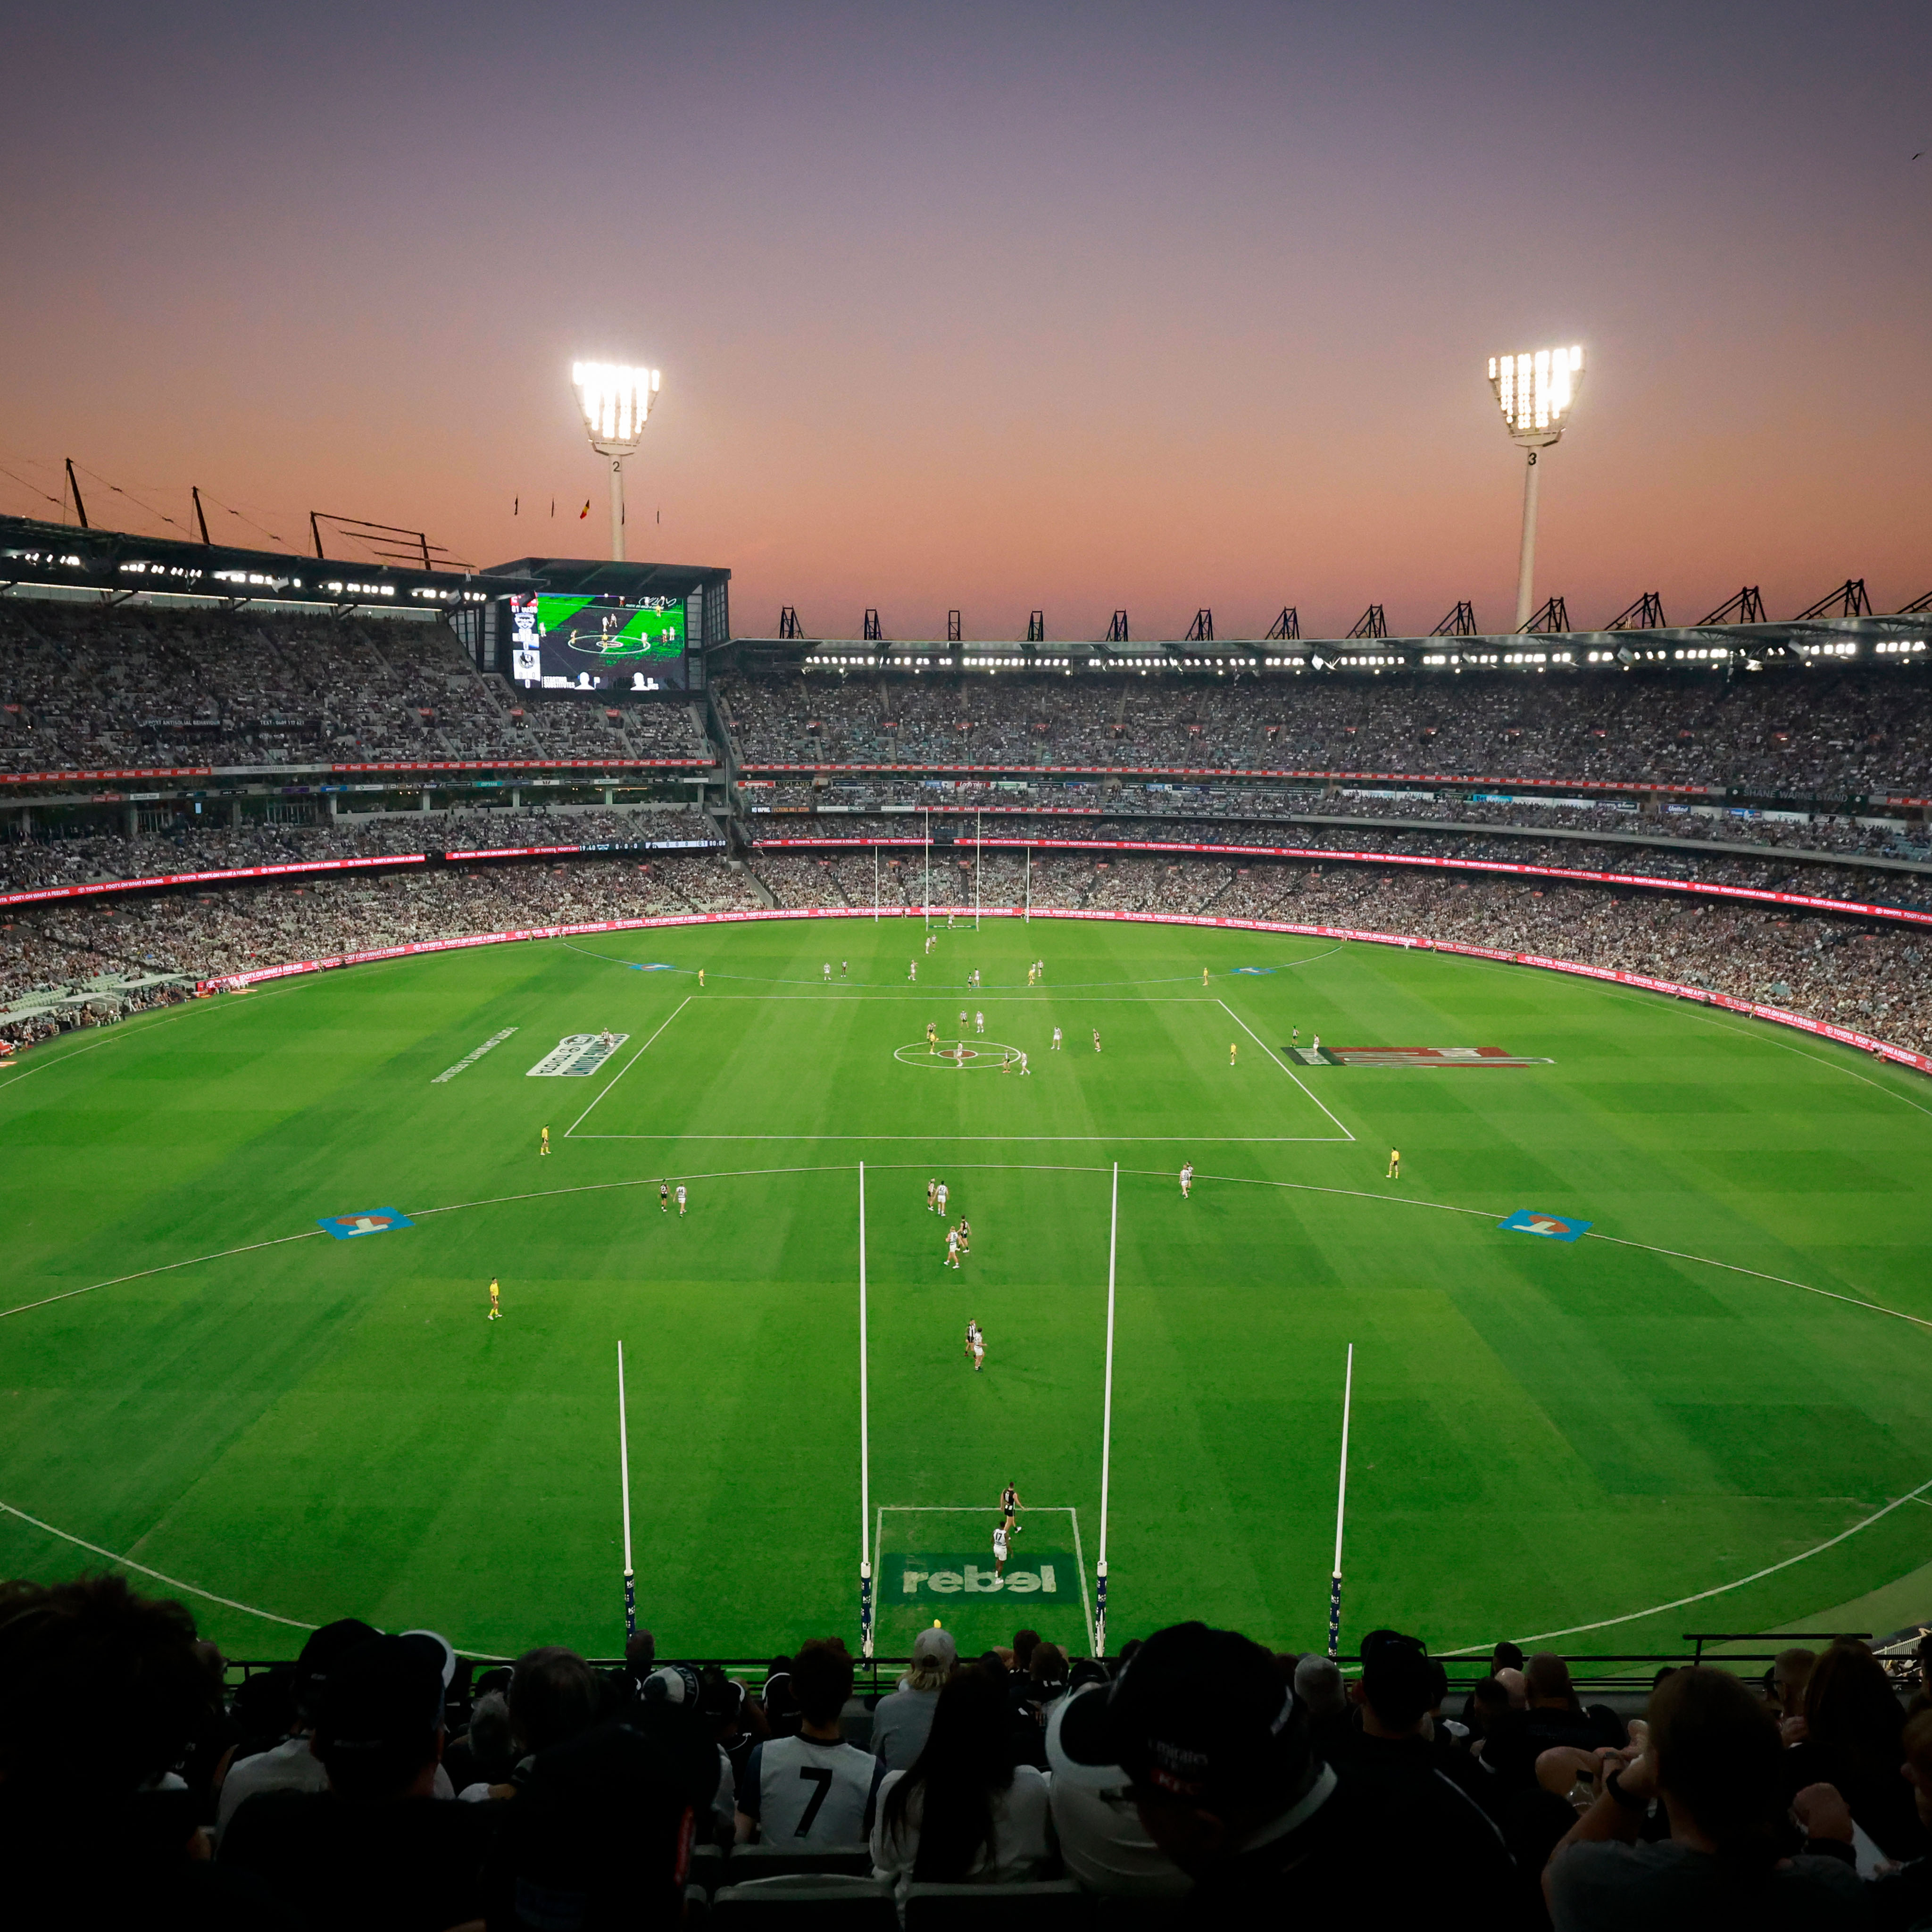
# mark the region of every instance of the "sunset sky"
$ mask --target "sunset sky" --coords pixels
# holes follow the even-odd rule
[[[1775,616],[1857,575],[1883,610],[1932,589],[1932,10],[1922,4],[812,4],[141,7],[14,16],[0,152],[8,272],[0,288],[0,511],[51,516],[71,455],[95,521],[160,533],[189,520],[189,484],[296,546],[312,507],[412,526],[474,562],[602,550],[605,487],[567,386],[574,356],[654,362],[664,387],[631,476],[630,555],[731,568],[734,629],[767,634],[788,602],[818,634],[853,635],[872,604],[891,636],[932,636],[958,606],[969,637],[1018,636],[1038,607],[1052,637],[1096,636],[1123,606],[1137,636],[1177,635],[1202,604],[1222,635],[1256,634],[1288,602],[1310,635],[1344,631],[1372,599],[1398,631],[1426,631],[1460,596],[1493,628],[1511,616],[1522,474],[1484,378],[1491,352],[1580,341],[1590,364],[1572,429],[1544,470],[1538,594],[1564,593],[1574,622],[1598,624],[1649,589],[1683,622],[1759,583]],[[268,542],[224,508],[216,534]]]

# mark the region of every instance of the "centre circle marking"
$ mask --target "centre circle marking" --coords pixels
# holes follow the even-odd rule
[[[894,1059],[904,1064],[936,1070],[959,1072],[1001,1070],[1018,1064],[1021,1050],[1010,1045],[976,1036],[972,1044],[962,1040],[943,1040],[931,1045],[922,1040],[895,1048]]]

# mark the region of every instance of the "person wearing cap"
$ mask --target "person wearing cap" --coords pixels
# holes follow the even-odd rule
[[[491,1829],[488,1807],[433,1802],[444,1736],[444,1654],[440,1640],[426,1633],[371,1638],[334,1663],[322,1691],[312,1750],[328,1776],[324,1792],[275,1791],[256,1795],[236,1811],[221,1842],[222,1863],[260,1880],[299,1924],[421,1928],[429,1932],[481,1916],[482,1868]]]
[[[1352,1798],[1379,1814],[1400,1819],[1404,1848],[1432,1868],[1455,1872],[1458,1892],[1507,1922],[1510,1900],[1520,1896],[1515,1868],[1500,1831],[1476,1799],[1441,1769],[1434,1744],[1431,1712],[1438,1697],[1434,1668],[1420,1640],[1392,1630],[1378,1629],[1361,1640],[1361,1676],[1350,1688],[1360,1724],[1341,1767]]]
[[[1188,1922],[1217,1928],[1276,1920],[1291,1912],[1308,1922],[1391,1928],[1443,1924],[1446,1868],[1404,1856],[1408,1820],[1378,1804],[1372,1792],[1352,1788],[1312,1750],[1305,1718],[1271,1654],[1241,1635],[1195,1623],[1170,1627],[1150,1636],[1106,1691],[1090,1690],[1066,1701],[1058,1729],[1058,1748],[1068,1762],[1093,1768],[1118,1765],[1126,1780],[1124,1790],[1152,1844],[1192,1880]]]
[[[941,1628],[935,1627],[920,1630],[913,1643],[910,1667],[893,1692],[880,1699],[874,1711],[872,1738],[872,1754],[890,1770],[908,1770],[926,1744],[940,1694],[958,1666],[958,1653],[954,1638]]]
[[[378,1634],[373,1627],[358,1619],[346,1618],[323,1626],[308,1637],[298,1660],[295,1688],[296,1725],[286,1739],[268,1750],[233,1762],[221,1784],[216,1823],[218,1844],[242,1803],[259,1793],[279,1790],[316,1792],[328,1788],[327,1773],[310,1747],[330,1670],[344,1658]]]

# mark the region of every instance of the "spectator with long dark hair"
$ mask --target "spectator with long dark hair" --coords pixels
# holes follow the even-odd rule
[[[1856,1821],[1889,1859],[1916,1858],[1932,1849],[1932,1839],[1918,1820],[1910,1786],[1900,1774],[1905,1716],[1892,1684],[1874,1654],[1861,1641],[1840,1637],[1820,1655],[1804,1686],[1803,1737],[1785,1755],[1786,1789],[1789,1791],[1821,1782],[1837,1786]]]
[[[1010,1722],[1005,1688],[981,1665],[959,1670],[940,1692],[926,1744],[909,1771],[890,1773],[883,1782],[871,1846],[876,1872],[901,1882],[1010,1882],[1041,1875],[1053,1852],[1048,1778],[1030,1765],[1014,1766],[1010,1746]]]

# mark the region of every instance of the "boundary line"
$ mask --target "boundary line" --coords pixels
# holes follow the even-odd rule
[[[1810,1548],[1739,1578],[1671,1601],[1605,1619],[1524,1636],[1514,1640],[1525,1645],[1612,1628],[1679,1609],[1736,1590],[1793,1566],[1844,1542],[1909,1502],[1922,1500],[1926,1491],[1932,1489],[1932,1478],[1900,1498],[1889,1501],[1877,1510],[1833,1537]],[[1489,1647],[1480,1643],[1434,1653],[1444,1658],[1466,1654]]]
[[[106,1558],[111,1562],[191,1594],[262,1619],[306,1631],[314,1631],[320,1626],[260,1609],[202,1588],[42,1521],[9,1504],[0,1501],[0,1511],[43,1532]]]
[[[1319,1111],[1338,1126],[1350,1143],[1356,1142],[1357,1137],[1306,1086],[1297,1074],[1273,1052],[1242,1017],[1228,1006],[1226,1000],[1217,996],[1216,1003],[1304,1092]]]

